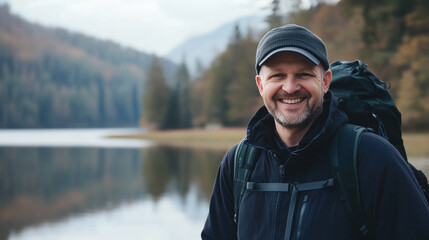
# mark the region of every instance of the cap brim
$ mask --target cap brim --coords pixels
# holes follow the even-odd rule
[[[295,52],[300,54],[306,57],[312,62],[316,65],[319,65],[320,63],[320,62],[314,55],[307,51],[301,48],[293,47],[282,47],[284,48],[279,48],[274,50],[268,54],[265,58],[260,61],[259,66],[260,67],[265,62],[272,56],[277,53],[282,52]]]

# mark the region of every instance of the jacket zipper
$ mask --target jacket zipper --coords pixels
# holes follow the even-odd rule
[[[280,192],[278,192],[277,195],[276,205],[275,210],[276,208],[274,219],[274,223],[278,222],[277,221],[277,213],[279,212],[278,209],[279,204],[280,200]],[[273,239],[276,239],[277,229],[277,224],[274,224],[274,230]]]
[[[292,233],[292,225],[294,221],[294,214],[296,205],[296,201],[298,196],[298,190],[297,190],[295,185],[291,185],[293,186],[289,189],[290,197],[289,207],[288,210],[288,214],[286,222],[286,227],[284,235],[284,239],[287,240],[291,239]],[[285,170],[286,166],[290,161],[293,155],[289,154],[287,161],[285,163],[282,168],[280,168],[281,173],[284,175]]]
[[[300,213],[299,219],[298,222],[297,235],[296,239],[298,240],[302,238],[302,228],[303,220],[306,210],[308,202],[308,195],[305,195],[304,198]]]
[[[279,212],[278,210],[280,199],[280,192],[278,192],[277,195],[275,210],[274,219],[274,223],[278,222],[277,221],[277,213]],[[282,171],[282,166],[283,166],[279,161],[277,157],[277,154],[273,152],[270,152],[272,157],[273,157],[275,161],[277,161],[280,165],[279,171],[280,173],[280,178],[283,178],[284,172],[284,167],[283,170],[283,174]],[[273,240],[276,239],[277,225],[278,224],[274,224],[274,229]]]

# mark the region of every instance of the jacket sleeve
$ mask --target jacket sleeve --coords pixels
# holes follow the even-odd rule
[[[223,240],[236,239],[237,233],[236,235],[237,228],[233,218],[234,213],[233,182],[233,168],[234,154],[236,146],[234,146],[225,156],[219,167],[211,196],[208,216],[201,234],[202,240],[217,240],[221,239]]]
[[[384,139],[374,134],[363,134],[358,157],[358,167],[359,187],[361,194],[363,208],[369,220],[375,231],[375,239],[429,239],[429,206],[411,170],[405,161],[394,147]]]

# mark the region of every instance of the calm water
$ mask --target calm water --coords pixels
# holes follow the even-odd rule
[[[208,210],[208,201],[218,166],[225,151],[201,150],[157,146],[147,141],[107,139],[102,136],[138,131],[134,129],[111,129],[83,130],[0,130],[0,240],[6,239],[21,240],[25,239],[38,240],[69,240],[149,239],[153,240],[170,239],[198,239]],[[417,168],[423,169],[429,176],[429,159],[411,159]]]
[[[132,132],[136,129],[101,130],[0,130],[0,239],[123,239],[198,239],[208,210],[208,202],[217,168],[225,151],[187,149],[158,146],[142,140],[126,140],[104,139],[104,135]]]

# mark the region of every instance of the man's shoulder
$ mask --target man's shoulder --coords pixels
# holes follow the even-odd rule
[[[391,155],[392,154],[398,154],[400,157],[400,153],[397,150],[388,140],[381,136],[372,132],[363,132],[361,138],[359,148],[360,146],[360,151],[367,151],[372,152],[372,151],[384,153]]]
[[[368,168],[372,168],[372,171],[377,170],[381,170],[387,168],[406,168],[406,162],[401,155],[397,149],[386,139],[374,133],[370,132],[364,132],[361,137],[359,146],[358,151],[358,160],[361,166],[367,166]]]

